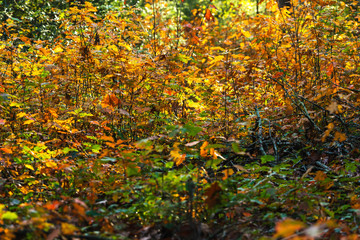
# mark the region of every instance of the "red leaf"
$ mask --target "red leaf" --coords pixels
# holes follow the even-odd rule
[[[333,63],[331,63],[327,68],[327,74],[330,78],[332,74],[334,70],[334,68]]]
[[[207,8],[206,10],[205,17],[207,21],[213,21],[214,19],[214,18],[210,10]]]

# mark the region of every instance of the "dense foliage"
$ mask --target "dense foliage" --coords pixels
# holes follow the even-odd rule
[[[280,8],[274,0],[261,1],[266,10],[258,14],[247,14],[240,5],[225,1],[223,5],[207,1],[147,1],[102,2],[96,7],[91,2],[25,1],[20,5],[4,4],[0,48],[0,239],[301,239],[355,239],[359,237],[360,191],[359,180],[360,106],[359,25],[356,4],[339,1],[291,1],[292,8]]]

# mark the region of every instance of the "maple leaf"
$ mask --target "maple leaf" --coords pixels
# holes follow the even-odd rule
[[[338,104],[334,101],[325,109],[328,110],[331,114],[339,112],[338,111]]]

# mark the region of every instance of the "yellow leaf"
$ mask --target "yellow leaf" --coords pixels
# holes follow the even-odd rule
[[[45,165],[47,166],[45,167],[53,168],[57,167],[57,164],[53,161],[46,161]]]
[[[252,36],[250,32],[246,31],[242,31],[243,35],[247,38],[250,38]]]
[[[26,113],[22,112],[18,113],[16,116],[18,117],[16,118],[21,118],[27,115]]]
[[[76,231],[78,230],[77,227],[72,224],[66,223],[61,223],[61,230],[64,235],[71,235]]]
[[[333,130],[335,126],[334,123],[329,123],[327,126],[328,130],[331,131]]]
[[[175,162],[175,164],[178,166],[179,165],[185,160],[186,154],[182,154],[178,152],[180,151],[178,149],[174,149],[176,150],[172,150],[170,153],[171,158],[172,157]]]
[[[31,120],[27,120],[23,123],[26,125],[30,124],[34,122],[34,120],[30,119]]]
[[[29,169],[34,171],[34,170],[33,166],[29,164],[25,164],[24,166]]]
[[[59,46],[57,46],[54,50],[55,53],[58,53],[63,52],[63,49]]]

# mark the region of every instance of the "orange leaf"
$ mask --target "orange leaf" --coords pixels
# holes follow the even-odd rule
[[[114,142],[114,138],[110,136],[101,136],[100,139],[105,141]]]
[[[118,106],[118,105],[120,102],[120,100],[116,97],[114,93],[112,93],[107,95],[106,95],[101,103],[102,107],[105,108],[109,107],[112,108]]]
[[[57,209],[60,205],[60,202],[58,201],[52,201],[54,202],[50,202],[44,205],[45,208],[49,210],[53,210]]]
[[[200,154],[202,157],[206,157],[208,152],[208,149],[205,149],[206,147],[209,143],[206,141],[205,141],[200,148]]]
[[[316,175],[314,179],[319,182],[324,181],[327,177],[327,176],[324,172],[320,171],[318,171],[317,170]]]
[[[342,142],[346,140],[347,139],[346,134],[339,132],[335,132],[334,141],[337,141]]]
[[[0,148],[0,150],[1,150],[6,153],[11,154],[13,153],[11,149],[9,148]]]
[[[224,175],[223,178],[223,180],[225,180],[235,172],[231,169],[227,169],[223,171],[222,171]]]
[[[210,10],[207,8],[205,13],[205,17],[207,21],[213,21],[214,19],[214,18]]]
[[[327,74],[330,78],[332,74],[334,70],[334,68],[333,63],[331,63],[327,68]]]
[[[274,237],[276,238],[281,237],[288,237],[295,233],[297,231],[305,227],[305,225],[303,222],[294,220],[289,218],[283,221],[279,222],[276,223],[276,228],[275,226],[276,233]]]

